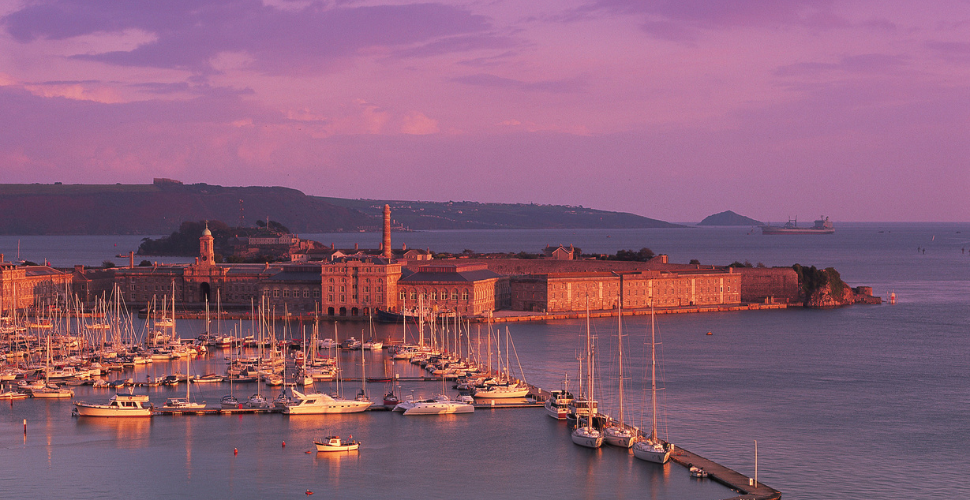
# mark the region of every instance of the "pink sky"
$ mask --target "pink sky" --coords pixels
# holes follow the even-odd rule
[[[51,0],[0,2],[0,183],[150,183],[154,176],[225,185],[277,185],[297,188],[308,194],[340,197],[565,204],[629,212],[669,221],[695,221],[727,209],[761,220],[812,219],[823,213],[836,221],[970,221],[970,4],[964,1],[572,0],[412,2],[408,1]]]

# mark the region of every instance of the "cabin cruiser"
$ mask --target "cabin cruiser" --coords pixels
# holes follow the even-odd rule
[[[285,407],[283,413],[292,415],[309,414],[350,413],[363,412],[373,405],[372,401],[351,400],[335,398],[326,394],[318,393],[309,393],[305,394],[291,388],[291,392],[297,401]]]
[[[565,420],[569,412],[569,404],[574,400],[574,396],[564,389],[565,390],[560,390],[552,391],[549,398],[545,401],[545,408],[549,416],[558,420]]]
[[[75,402],[75,411],[77,415],[82,416],[107,417],[150,417],[153,409],[149,402],[149,395],[135,395],[130,393],[128,394],[116,394],[109,400],[108,404],[92,404],[81,402]]]
[[[403,411],[403,415],[436,415],[449,414],[470,413],[474,412],[474,406],[466,401],[453,401],[446,395],[438,395],[433,399],[418,401],[406,401],[395,407],[395,411]],[[397,410],[399,406],[402,410]]]

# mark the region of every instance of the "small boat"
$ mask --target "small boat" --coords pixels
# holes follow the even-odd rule
[[[458,401],[453,401],[446,395],[442,394],[431,400],[412,402],[409,407],[404,410],[404,415],[432,415],[455,414],[473,413],[475,409],[473,405],[466,402]]]
[[[350,400],[335,398],[325,394],[319,393],[303,393],[291,388],[291,391],[296,402],[285,407],[283,413],[290,415],[309,414],[350,413],[355,413],[362,412],[368,409],[373,403],[369,401]]]
[[[116,394],[109,400],[108,404],[92,404],[81,402],[75,402],[75,412],[80,416],[107,417],[150,417],[152,414],[152,408],[149,403],[149,395],[135,395],[130,393],[128,394]]]
[[[17,391],[13,391],[8,389],[3,392],[0,392],[0,400],[7,400],[24,399],[28,397],[28,394]]]
[[[225,377],[221,375],[211,373],[202,376],[194,377],[191,382],[198,384],[203,383],[222,383]]]
[[[314,440],[314,444],[318,452],[331,452],[354,451],[359,450],[360,444],[358,441],[354,441],[351,436],[350,440],[346,442],[342,441],[339,436],[329,436],[322,440]]]
[[[708,472],[702,468],[690,465],[689,472],[691,477],[700,478],[704,478],[708,477]]]
[[[566,420],[569,410],[569,404],[574,400],[574,396],[567,390],[564,383],[563,390],[552,391],[544,406],[549,416],[558,420]]]
[[[168,398],[162,408],[165,410],[193,410],[206,408],[205,402],[199,403],[190,401],[188,398],[180,398]]]
[[[227,395],[222,398],[221,403],[221,408],[226,409],[237,409],[242,408],[242,406],[236,397],[231,395]]]

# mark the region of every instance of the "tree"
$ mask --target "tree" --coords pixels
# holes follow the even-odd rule
[[[139,263],[139,267],[150,267],[152,266],[152,262],[148,260],[143,260]]]
[[[109,260],[104,260],[102,263],[102,268],[113,268],[117,267],[115,263]]]
[[[694,265],[700,265],[700,263],[698,259],[691,259],[689,262],[689,264]]]

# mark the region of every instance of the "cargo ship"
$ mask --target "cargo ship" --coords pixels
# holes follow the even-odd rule
[[[762,226],[762,234],[767,235],[788,235],[811,234],[833,234],[835,230],[828,217],[820,216],[820,219],[816,220],[813,227],[805,227],[799,228],[797,225],[797,219],[790,219],[783,227],[767,226]]]

